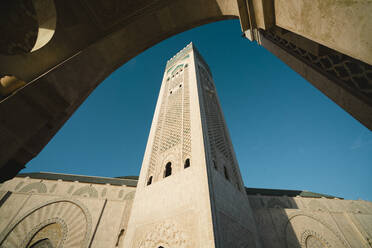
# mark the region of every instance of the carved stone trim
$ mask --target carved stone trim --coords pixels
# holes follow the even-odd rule
[[[166,221],[164,221],[154,226],[153,231],[146,233],[138,243],[138,247],[134,245],[133,247],[146,248],[150,248],[162,246],[166,248],[167,247],[171,247],[184,248],[188,247],[188,238],[186,234],[176,226],[176,224]]]
[[[280,47],[312,67],[353,94],[355,94],[360,98],[364,99],[365,103],[372,104],[372,65],[370,65],[333,50],[329,50],[327,54],[322,54],[316,55],[302,48],[287,40],[275,31],[265,31],[261,30],[261,32],[266,39],[268,39]],[[311,42],[308,39],[307,42]]]
[[[332,232],[344,246],[348,248],[352,248],[345,240],[341,234],[337,231],[330,225],[324,221],[319,218],[316,217],[316,216],[309,213],[300,212],[298,213],[290,214],[287,222],[285,225],[284,230],[284,236],[286,236],[286,231],[288,227],[289,224],[290,226],[290,221],[294,218],[300,216],[305,216],[310,218],[318,222],[328,228],[328,230]],[[286,247],[288,247],[288,244],[286,239]]]
[[[19,192],[27,193],[35,189],[36,191],[37,189],[37,193],[47,193],[47,188],[45,184],[41,182],[34,182],[29,184],[28,184],[22,188]]]
[[[90,213],[87,207],[83,205],[80,201],[70,198],[59,198],[61,199],[56,199],[48,201],[31,209],[25,213],[19,218],[6,228],[0,235],[0,247],[8,236],[17,226],[19,224],[24,220],[30,215],[40,209],[49,205],[61,202],[69,202],[75,205],[81,209],[85,217],[87,224],[87,228],[86,233],[84,239],[82,243],[82,247],[88,247],[89,241],[91,236],[92,222],[92,218]]]
[[[62,229],[62,239],[57,248],[62,248],[63,246],[63,244],[66,239],[68,231],[67,225],[63,220],[63,219],[57,217],[55,218],[47,219],[36,226],[28,233],[22,243],[21,247],[27,247],[28,244],[37,232],[46,226],[50,224],[57,223],[61,225]]]
[[[302,233],[300,243],[302,248],[308,248],[306,244],[306,240],[311,236],[313,236],[317,238],[325,247],[326,248],[331,248],[332,246],[318,233],[312,230],[306,230]]]

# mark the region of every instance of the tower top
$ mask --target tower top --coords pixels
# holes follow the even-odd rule
[[[187,46],[182,49],[177,53],[170,59],[167,62],[166,69],[170,68],[173,65],[181,58],[187,53],[191,50],[194,49],[194,46],[192,42],[190,42]]]
[[[166,66],[166,71],[168,71],[176,64],[180,61],[188,58],[189,57],[188,53],[192,50],[197,56],[200,62],[201,61],[202,62],[204,66],[210,74],[211,75],[212,75],[211,71],[209,67],[209,66],[201,55],[193,42],[191,42],[187,45],[173,56],[173,57],[168,60]]]

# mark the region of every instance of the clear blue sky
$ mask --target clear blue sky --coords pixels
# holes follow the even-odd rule
[[[306,190],[334,195],[348,199],[362,199],[372,201],[372,133],[264,48],[241,37],[239,22],[235,19],[202,26],[172,37],[147,50],[121,67],[112,74],[95,90],[38,156],[29,163],[23,172],[45,171],[63,173],[112,177],[126,175],[138,175],[144,152],[166,61],[191,41],[195,44],[211,68],[246,187],[255,187]]]

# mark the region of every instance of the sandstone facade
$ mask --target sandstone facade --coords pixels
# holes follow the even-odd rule
[[[0,186],[0,246],[5,248],[22,247],[103,247],[158,248],[208,248],[289,247],[317,248],[344,247],[372,247],[372,202],[344,200],[331,196],[302,191],[257,189],[245,188],[220,105],[210,69],[192,42],[167,62],[139,178],[106,178],[46,173],[22,174]]]

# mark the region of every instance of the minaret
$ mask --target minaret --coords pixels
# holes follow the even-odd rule
[[[210,248],[257,247],[254,222],[237,162],[219,102],[210,69],[193,44],[190,43],[167,62],[144,157],[130,218],[122,247],[157,248],[179,247],[184,248]]]

